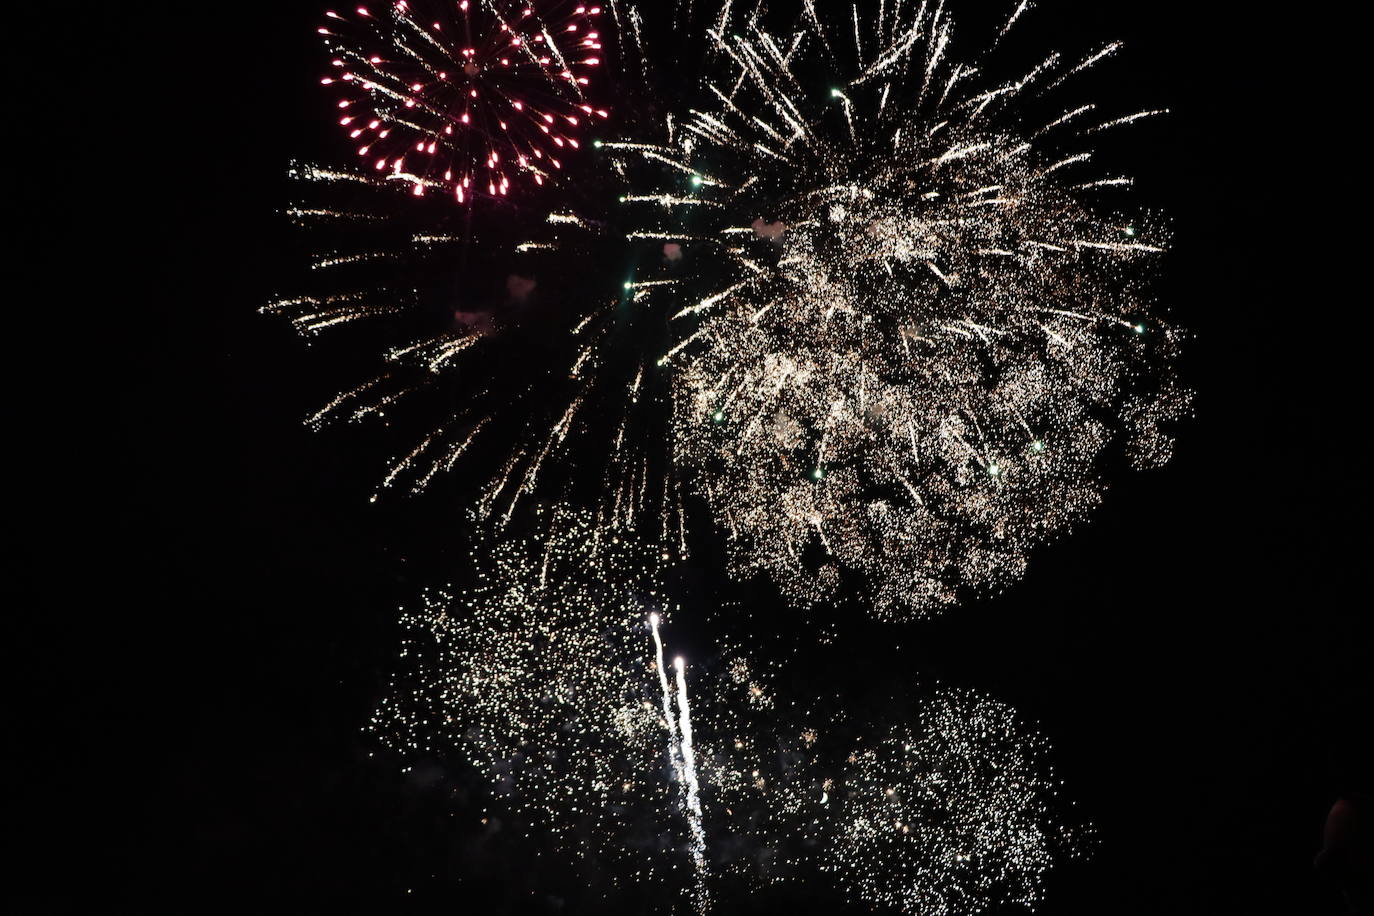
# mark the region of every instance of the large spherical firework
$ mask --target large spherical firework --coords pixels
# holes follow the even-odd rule
[[[319,29],[333,57],[324,84],[337,91],[338,119],[362,161],[377,172],[409,184],[417,196],[432,188],[445,188],[462,202],[478,194],[503,195],[522,177],[541,185],[562,171],[564,158],[579,149],[587,125],[609,113],[589,100],[592,78],[600,63],[599,6],[555,0],[399,0],[393,3],[327,14],[327,23]]]
[[[1161,422],[1179,412],[1184,398],[1167,382],[1175,335],[1153,316],[1142,278],[1165,248],[1158,230],[1101,212],[1094,195],[1130,184],[1126,179],[1088,174],[1092,136],[1140,116],[1089,122],[1092,106],[1050,107],[1056,87],[1110,53],[1112,46],[1074,65],[1055,56],[1012,82],[988,84],[949,56],[951,25],[939,8],[902,9],[900,3],[852,32],[831,30],[812,12],[792,34],[775,35],[756,25],[721,39],[729,70],[707,83],[711,101],[672,127],[669,143],[606,143],[640,187],[624,203],[640,215],[639,236],[681,244],[683,265],[662,278],[662,301],[681,331],[663,361],[677,367],[676,460],[698,485],[730,540],[737,573],[767,572],[798,604],[827,599],[847,576],[858,576],[879,616],[918,615],[957,601],[963,590],[993,590],[1022,575],[1029,549],[1083,517],[1100,499],[1099,458],[1115,439],[1142,463],[1168,458]]]

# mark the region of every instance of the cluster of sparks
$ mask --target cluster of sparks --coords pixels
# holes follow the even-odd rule
[[[362,161],[377,172],[407,184],[415,196],[423,196],[428,188],[444,189],[465,203],[480,191],[494,197],[508,194],[513,177],[527,176],[540,186],[564,168],[563,156],[581,147],[579,136],[592,121],[609,118],[609,112],[587,101],[592,75],[600,65],[599,6],[525,0],[395,0],[376,13],[366,5],[347,12],[330,11],[320,31],[333,57],[323,85],[339,90],[338,119]]]
[[[681,733],[678,720],[655,703],[653,659],[648,647],[645,607],[662,607],[664,599],[653,590],[661,560],[656,552],[630,541],[601,541],[591,517],[562,508],[543,514],[544,536],[483,540],[474,551],[475,583],[465,590],[429,592],[421,607],[404,615],[403,673],[374,716],[374,731],[404,753],[462,754],[473,771],[489,782],[499,811],[530,830],[544,832],[585,855],[623,856],[634,869],[650,871],[661,858],[659,845],[629,842],[628,832],[644,812],[650,813],[649,837],[668,833],[668,817],[653,817],[670,806],[676,789],[662,776],[662,735]],[[605,843],[593,850],[576,845],[574,836],[590,835]]]
[[[839,831],[826,866],[853,893],[868,902],[919,916],[961,916],[980,913],[1007,904],[1035,905],[1041,899],[1043,876],[1060,853],[1071,847],[1071,834],[1057,824],[1053,808],[1056,785],[1045,762],[1046,749],[1041,739],[1021,727],[1012,709],[964,692],[945,690],[921,705],[915,725],[895,727],[877,744],[850,755],[836,815]]]
[[[552,838],[569,853],[619,861],[618,876],[665,881],[683,861],[690,862],[692,907],[700,914],[712,909],[711,876],[757,883],[799,882],[827,872],[856,899],[926,916],[981,912],[998,901],[1034,903],[1052,855],[1069,846],[1070,834],[1053,819],[1055,784],[1043,760],[1043,743],[1001,705],[964,692],[938,691],[919,701],[909,725],[879,725],[877,742],[850,737],[853,727],[785,702],[775,681],[781,665],[759,667],[741,650],[729,650],[713,665],[696,667],[690,690],[686,660],[666,658],[663,632],[671,604],[655,588],[662,577],[660,552],[630,539],[600,540],[594,516],[566,508],[541,511],[546,536],[484,540],[474,552],[474,585],[462,590],[432,592],[420,608],[406,615],[405,670],[374,716],[373,729],[402,754],[462,755],[466,766],[488,784],[486,819]]]
[[[1090,196],[1128,186],[1127,178],[1091,174],[1092,137],[1157,112],[1094,119],[1094,105],[1053,106],[1046,121],[1022,125],[1019,103],[1050,105],[1058,88],[1115,51],[1112,44],[1078,61],[1051,55],[1029,73],[989,87],[975,67],[949,59],[952,25],[942,6],[892,4],[866,29],[855,16],[851,49],[824,27],[813,9],[794,32],[778,36],[756,25],[715,36],[726,72],[706,82],[711,102],[671,126],[669,143],[606,143],[609,152],[651,186],[623,199],[641,224],[632,236],[683,245],[696,268],[674,266],[642,284],[681,331],[662,360],[675,366],[675,458],[729,536],[737,573],[767,572],[797,604],[832,599],[850,573],[858,576],[880,617],[921,615],[956,602],[965,590],[993,591],[1022,575],[1030,549],[1082,518],[1101,499],[1100,458],[1115,439],[1139,466],[1162,463],[1171,452],[1166,423],[1185,411],[1187,398],[1166,375],[1179,336],[1156,318],[1140,278],[1165,249],[1160,230],[1096,213]]]

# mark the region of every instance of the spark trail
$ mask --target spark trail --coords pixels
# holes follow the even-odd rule
[[[657,613],[652,613],[650,619],[656,654],[656,669],[662,691],[662,704],[665,726],[669,734],[668,755],[674,780],[682,787],[682,772],[681,749],[677,726],[672,708],[671,689],[665,665],[664,650],[659,629],[661,619]]]
[[[706,912],[709,908],[708,867],[706,856],[706,836],[703,824],[703,812],[701,803],[687,685],[685,677],[685,661],[680,656],[675,661],[680,719],[681,753],[685,788],[686,811],[691,831],[692,855],[696,876],[696,883],[694,899],[698,912]]]

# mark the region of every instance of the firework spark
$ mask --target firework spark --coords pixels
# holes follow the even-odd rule
[[[524,175],[540,186],[563,169],[563,158],[581,147],[580,136],[591,121],[608,118],[610,112],[587,101],[591,77],[600,64],[599,6],[526,0],[401,0],[345,13],[330,11],[320,31],[332,56],[331,71],[321,82],[337,92],[338,124],[346,131],[360,160],[379,174],[407,185],[419,197],[430,188],[444,188],[464,203],[480,192],[494,197],[507,195],[513,178]]]
[[[660,362],[674,369],[676,462],[730,536],[734,571],[767,573],[799,605],[833,597],[847,578],[862,586],[879,617],[922,615],[955,603],[965,591],[997,590],[1022,575],[1031,549],[1080,520],[1101,500],[1100,462],[1114,441],[1140,466],[1169,458],[1168,422],[1185,413],[1187,399],[1168,372],[1179,336],[1157,316],[1143,282],[1166,248],[1164,233],[1148,221],[1103,216],[1097,196],[1129,186],[1129,179],[1091,173],[1092,137],[1155,112],[1087,122],[1092,106],[1055,106],[1060,87],[1111,54],[1115,45],[1075,63],[1055,55],[1010,81],[990,83],[952,56],[952,23],[943,5],[889,5],[838,32],[814,12],[790,33],[774,34],[757,22],[715,35],[725,70],[705,84],[711,101],[670,125],[668,142],[603,144],[637,187],[623,202],[639,225],[630,235],[676,245],[682,255],[662,273],[645,272],[634,285],[677,329]],[[1025,9],[1019,4],[998,42]]]

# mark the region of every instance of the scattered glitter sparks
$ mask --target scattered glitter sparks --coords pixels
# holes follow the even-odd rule
[[[380,175],[405,183],[416,197],[438,187],[465,203],[477,195],[506,196],[515,178],[526,177],[538,186],[558,176],[565,157],[579,150],[587,125],[609,118],[609,112],[587,99],[592,79],[602,62],[598,6],[529,0],[401,0],[345,11],[329,11],[320,32],[331,54],[331,69],[321,82],[333,92],[338,123],[354,146],[359,160]]]
[[[1045,741],[1024,727],[1010,708],[966,692],[944,691],[923,703],[912,725],[889,727],[881,741],[850,755],[837,796],[837,835],[826,866],[851,893],[867,902],[917,916],[970,916],[1014,904],[1033,907],[1043,896],[1045,874],[1060,855],[1073,850],[1074,836],[1059,823],[1054,796],[1058,788],[1046,761]]]
[[[506,519],[553,476],[570,499],[561,467],[604,468],[586,499],[609,528],[634,528],[652,519],[655,538],[688,548],[686,498],[700,497],[729,541],[732,572],[769,575],[796,606],[813,605],[852,592],[885,619],[930,615],[972,593],[996,592],[1023,575],[1032,550],[1086,518],[1102,497],[1106,463],[1119,453],[1141,467],[1170,459],[1172,425],[1189,407],[1170,370],[1182,335],[1165,323],[1147,282],[1167,245],[1166,233],[1147,214],[1108,216],[1104,195],[1120,194],[1128,179],[1093,175],[1094,145],[1103,132],[1161,112],[1111,116],[1060,94],[1117,50],[1114,44],[1076,60],[1055,54],[1011,80],[992,82],[993,62],[963,63],[954,56],[953,21],[944,6],[890,4],[841,28],[812,8],[789,32],[768,32],[759,13],[725,5],[715,14],[702,103],[666,118],[666,136],[636,120],[622,138],[597,141],[598,169],[585,191],[600,204],[557,210],[511,244],[506,305],[561,298],[539,327],[542,373],[526,372],[517,308],[498,308],[491,296],[420,336],[403,317],[434,312],[432,287],[451,284],[473,243],[471,232],[424,210],[398,234],[384,179],[359,171],[300,167],[299,178],[353,189],[348,207],[298,205],[294,217],[350,237],[318,252],[319,286],[269,305],[307,335],[368,322],[412,329],[387,348],[388,371],[340,396],[312,420],[383,418],[460,378],[479,380],[393,461],[382,486],[420,493],[474,451],[507,454],[477,501],[484,514]],[[569,263],[607,264],[606,276],[568,278]],[[1026,11],[1018,5],[993,44],[999,46]],[[610,8],[626,20],[634,5]]]
[[[670,881],[689,865],[691,886],[681,888],[699,913],[711,910],[717,878],[739,887],[829,879],[861,901],[914,914],[980,913],[1006,903],[1035,905],[1056,857],[1075,852],[1076,832],[1061,825],[1045,741],[1025,727],[1010,708],[966,691],[925,691],[876,724],[850,712],[823,715],[781,695],[778,662],[759,664],[732,648],[696,671],[689,699],[686,662],[679,657],[665,670],[662,632],[668,603],[651,585],[663,576],[654,549],[627,541],[599,543],[593,518],[561,507],[539,513],[549,536],[485,541],[474,554],[477,586],[463,591],[430,593],[421,609],[405,616],[404,675],[375,714],[372,728],[400,753],[462,760],[489,785],[489,812],[550,838],[571,855],[618,863],[617,880]]]
[[[504,535],[480,541],[473,554],[475,584],[460,591],[431,591],[419,608],[404,615],[403,673],[373,718],[374,731],[400,752],[457,756],[490,785],[492,804],[517,822],[553,835],[572,853],[621,862],[631,871],[672,866],[674,850],[626,841],[634,829],[670,836],[677,789],[664,766],[661,735],[673,724],[656,703],[657,667],[650,647],[645,609],[666,614],[666,600],[653,585],[661,564],[658,550],[625,539],[600,540],[592,517],[562,508],[539,512],[543,534],[523,539]],[[593,836],[596,845],[584,846],[577,838]]]

